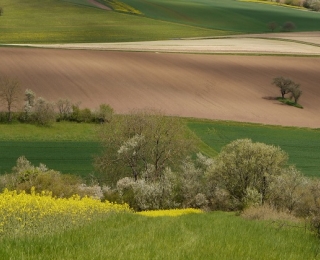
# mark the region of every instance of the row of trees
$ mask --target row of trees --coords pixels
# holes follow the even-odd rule
[[[302,6],[313,11],[320,11],[320,1],[318,0],[269,0],[267,1],[275,2],[288,5],[295,6]]]
[[[67,121],[84,122],[107,122],[111,120],[113,115],[113,109],[108,105],[102,104],[94,112],[87,108],[80,109],[79,104],[73,104],[69,99],[61,99],[56,102],[49,102],[41,97],[36,97],[36,94],[32,90],[28,89],[24,92],[24,98],[23,98],[23,92],[17,80],[8,78],[7,76],[2,76],[0,79],[0,99],[2,106],[6,106],[6,113],[0,113],[0,121],[5,121],[10,122],[13,120],[17,120],[21,122],[29,122],[41,125],[49,125],[54,122],[63,120]],[[21,104],[24,99],[24,104],[22,106]]]
[[[294,98],[294,102],[296,105],[298,101],[302,94],[302,92],[300,88],[300,84],[296,83],[292,80],[288,78],[281,77],[277,77],[275,78],[274,78],[272,83],[280,89],[281,97],[283,99],[285,99],[285,95],[288,94],[290,94],[290,99]]]
[[[273,32],[277,29],[279,28],[283,31],[285,32],[289,32],[293,31],[296,27],[294,23],[290,21],[285,22],[281,27],[277,22],[273,21],[267,24],[267,28]]]

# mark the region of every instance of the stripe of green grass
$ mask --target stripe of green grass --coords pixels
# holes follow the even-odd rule
[[[294,227],[283,226],[281,228],[269,222],[251,221],[236,217],[233,213],[213,212],[201,214],[193,214],[176,217],[163,217],[153,218],[129,214],[113,214],[108,216],[105,221],[96,222],[77,229],[63,233],[49,235],[44,237],[7,239],[2,240],[0,246],[0,254],[3,258],[9,256],[13,259],[75,259],[79,260],[96,259],[175,259],[214,259],[225,260],[235,259],[239,260],[246,259],[276,260],[281,259],[291,260],[312,259],[319,259],[319,242],[317,238],[300,226]]]

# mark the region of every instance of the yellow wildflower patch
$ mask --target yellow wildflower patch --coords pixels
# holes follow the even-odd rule
[[[122,2],[118,0],[104,0],[108,6],[109,6],[115,11],[121,12],[134,14],[139,15],[143,14],[138,10],[129,5]]]
[[[46,234],[59,231],[63,231],[69,228],[80,226],[91,221],[104,218],[111,212],[130,212],[131,210],[127,204],[115,204],[107,201],[103,202],[88,197],[80,198],[77,194],[69,198],[54,198],[50,192],[46,192],[36,193],[33,188],[31,195],[24,192],[10,191],[6,190],[0,194],[0,237]]]
[[[168,216],[173,217],[180,216],[185,214],[196,213],[196,214],[203,213],[203,211],[199,209],[189,208],[185,208],[187,209],[179,209],[161,210],[156,210],[137,212],[136,214],[142,215],[144,216],[153,217]]]

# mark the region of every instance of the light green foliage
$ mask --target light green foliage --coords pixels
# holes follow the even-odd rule
[[[113,108],[110,105],[106,104],[102,104],[98,107],[100,108],[95,112],[95,121],[102,123],[107,122],[111,122],[114,112]]]
[[[89,186],[84,185],[80,177],[74,176],[76,175],[62,174],[57,171],[48,169],[43,163],[38,166],[34,166],[23,156],[17,159],[16,167],[14,166],[11,173],[0,176],[0,187],[2,191],[5,188],[12,190],[25,191],[30,193],[33,187],[39,192],[44,191],[51,191],[53,196],[62,197],[69,197],[75,194],[82,196],[88,195],[89,196],[101,197],[102,193],[101,189],[97,186],[87,187]]]
[[[135,179],[126,177],[121,179],[117,182],[117,191],[120,197],[124,202],[128,203],[134,209],[139,211],[142,210],[149,210],[166,209],[175,208],[179,204],[175,203],[173,190],[174,188],[174,184],[172,181],[173,176],[170,169],[166,169],[161,178],[156,181],[152,181],[145,179],[133,180]]]
[[[40,97],[36,99],[33,109],[31,117],[32,118],[32,122],[34,122],[39,125],[46,126],[52,125],[56,120],[56,114],[54,110],[54,104],[47,101],[43,98]]]
[[[114,183],[123,177],[130,176],[137,180],[140,178],[142,173],[147,171],[151,164],[154,169],[148,178],[154,180],[160,179],[164,170],[168,167],[175,167],[185,156],[191,153],[193,144],[192,140],[186,139],[186,130],[178,118],[168,117],[157,111],[144,111],[133,111],[130,115],[122,116],[114,116],[113,120],[108,124],[102,125],[99,132],[100,138],[105,149],[104,153],[100,156],[96,158],[95,164],[98,170],[112,183]]]
[[[310,184],[311,180],[304,176],[294,167],[290,167],[286,169],[283,169],[280,175],[270,177],[270,184],[268,188],[268,199],[269,203],[279,210],[282,210],[292,212],[296,211],[297,214],[300,215],[298,212],[302,205],[303,201],[303,197],[308,195],[308,189],[310,188]]]
[[[224,147],[215,160],[213,167],[209,169],[207,175],[208,179],[218,187],[226,189],[234,199],[235,198],[242,206],[245,202],[248,190],[249,189],[254,189],[259,192],[261,199],[261,203],[263,203],[267,196],[267,191],[270,181],[271,176],[279,175],[281,173],[282,167],[286,165],[288,157],[287,154],[278,147],[273,146],[260,143],[254,143],[248,139],[241,139],[232,142]]]

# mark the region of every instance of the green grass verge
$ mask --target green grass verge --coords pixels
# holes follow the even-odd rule
[[[280,101],[280,102],[290,106],[292,106],[303,109],[303,106],[297,103],[296,103],[293,101],[291,99],[278,97],[277,100]]]
[[[267,144],[279,146],[289,154],[289,164],[293,164],[306,175],[320,177],[320,130],[316,129],[285,127],[233,122],[215,121],[191,119],[187,119],[187,124],[190,129],[208,146],[215,150],[216,152],[220,152],[222,147],[234,140],[242,138],[249,138],[256,142],[262,142]]]
[[[284,226],[280,228],[268,222],[251,221],[236,217],[233,213],[213,212],[201,214],[191,214],[178,217],[146,217],[134,214],[112,214],[106,217],[106,220],[97,222],[78,229],[70,230],[64,233],[42,237],[30,237],[10,239],[3,239],[0,244],[0,253],[1,259],[40,259],[44,260],[61,259],[75,259],[79,260],[96,259],[137,259],[141,260],[148,259],[191,259],[213,259],[226,260],[235,259],[239,260],[246,259],[274,260],[283,259],[289,260],[300,259],[318,259],[319,241],[315,236],[301,228],[288,227]]]

